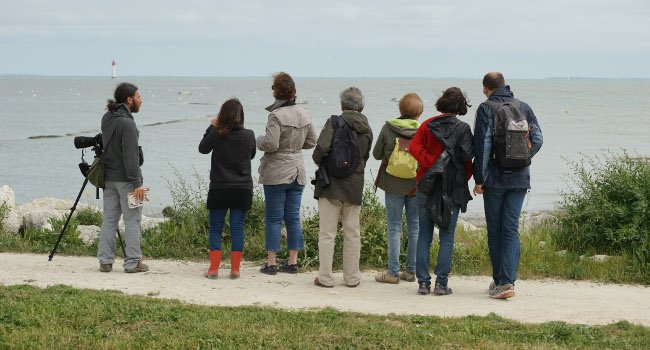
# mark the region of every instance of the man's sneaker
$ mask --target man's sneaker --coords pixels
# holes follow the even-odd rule
[[[297,274],[299,271],[298,265],[296,264],[289,264],[286,262],[279,266],[278,271],[286,273],[295,274]]]
[[[413,272],[402,271],[400,274],[400,279],[409,282],[414,282],[416,279],[415,273]]]
[[[277,273],[277,265],[271,265],[269,266],[267,262],[265,265],[260,268],[260,272],[261,272],[268,275],[276,275]]]
[[[383,283],[396,284],[400,283],[399,282],[399,277],[397,276],[392,275],[388,273],[382,273],[374,277],[377,282]]]
[[[137,265],[133,268],[129,269],[125,269],[125,272],[128,273],[134,273],[147,272],[149,269],[148,265],[147,265],[141,262],[143,261],[138,261]]]
[[[430,293],[430,284],[426,282],[419,282],[419,286],[418,291],[419,294],[425,295]]]
[[[515,293],[513,284],[503,284],[505,285],[496,286],[489,294],[490,297],[494,299],[507,299],[515,296]]]
[[[435,295],[447,295],[452,294],[452,289],[445,285],[443,285],[440,283],[436,283],[435,286],[433,293]]]
[[[101,264],[100,262],[100,267],[99,271],[102,272],[111,272],[112,270],[112,264]]]

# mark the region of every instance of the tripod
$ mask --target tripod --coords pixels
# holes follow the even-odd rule
[[[73,205],[65,223],[51,252],[49,256],[48,261],[52,261],[52,259],[62,239],[66,229],[81,197],[86,186],[88,182],[88,178],[85,178],[83,184],[79,193]],[[117,235],[125,257],[126,256],[124,243],[120,234],[119,229],[115,231],[117,231]],[[96,192],[96,198],[99,198],[99,190],[97,187]],[[81,163],[79,168],[82,168],[83,163]]]

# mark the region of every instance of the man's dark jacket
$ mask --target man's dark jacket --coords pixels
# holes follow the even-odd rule
[[[104,151],[103,159],[104,163],[104,177],[106,181],[121,182],[128,182],[132,184],[134,189],[142,187],[143,183],[143,179],[140,167],[141,166],[142,152],[138,145],[139,133],[132,115],[126,104],[120,104],[118,108],[115,112],[108,111],[102,118],[101,128]]]

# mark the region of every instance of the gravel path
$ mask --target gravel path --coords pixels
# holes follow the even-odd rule
[[[201,276],[207,263],[164,260],[146,260],[151,269],[148,273],[134,274],[123,273],[121,262],[116,263],[112,273],[99,273],[97,260],[92,257],[55,256],[52,262],[47,262],[47,255],[0,253],[0,283],[5,285],[26,284],[42,287],[60,284],[80,288],[118,290],[128,294],[146,295],[157,298],[178,299],[188,303],[229,306],[256,305],[298,310],[331,307],[341,310],[373,314],[412,314],[451,317],[495,313],[506,318],[529,323],[553,321],[593,325],[601,325],[623,320],[650,327],[650,287],[553,280],[522,280],[517,282],[516,297],[507,301],[493,300],[486,296],[490,278],[482,276],[472,277],[451,276],[450,283],[454,293],[448,296],[417,295],[417,283],[403,282],[395,286],[374,282],[374,271],[365,271],[359,288],[348,288],[343,284],[341,273],[335,274],[340,283],[330,290],[312,285],[316,272],[270,276],[260,273],[257,266],[245,264],[242,268],[240,280],[228,280],[229,266],[222,266],[222,276],[217,280],[209,280]]]

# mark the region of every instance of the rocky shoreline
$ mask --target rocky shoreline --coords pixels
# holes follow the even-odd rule
[[[20,205],[16,203],[14,191],[9,186],[5,185],[0,188],[0,205],[6,206],[6,211],[4,217],[0,218],[3,229],[7,234],[14,235],[18,235],[28,228],[32,229],[53,231],[52,220],[67,218],[74,203],[72,200],[57,199],[51,197],[39,198],[27,203]],[[98,239],[100,227],[93,225],[77,225],[77,233],[79,237],[85,244],[90,245]],[[142,216],[142,230],[155,227],[166,220],[165,218],[154,218]],[[74,217],[81,211],[89,211],[101,213],[100,207],[79,202],[73,216]],[[120,220],[119,227],[121,231],[124,231],[124,225],[123,220]]]

